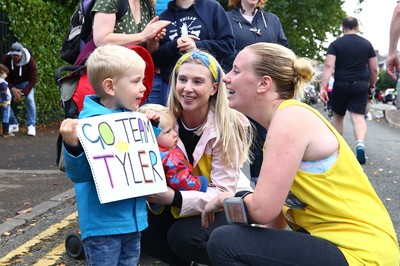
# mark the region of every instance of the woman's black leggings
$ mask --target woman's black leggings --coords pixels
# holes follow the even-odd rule
[[[213,265],[224,266],[260,265],[271,266],[295,265],[314,266],[344,266],[348,264],[344,256],[337,246],[326,240],[312,236],[306,233],[301,233],[285,230],[272,229],[239,225],[226,225],[218,228],[213,231],[208,243],[208,253]]]
[[[178,266],[190,265],[191,261],[197,262],[203,264],[212,265],[207,253],[207,243],[212,232],[216,227],[227,224],[225,217],[223,212],[216,213],[215,221],[210,228],[206,229],[201,226],[201,220],[200,216],[194,216],[183,218],[175,219],[170,212],[170,208],[166,206],[165,210],[160,215],[155,215],[149,211],[148,214],[149,227],[142,232],[141,245],[143,252],[162,261],[171,265],[180,265]]]

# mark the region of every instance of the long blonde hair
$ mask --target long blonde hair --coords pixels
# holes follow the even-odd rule
[[[257,58],[252,64],[254,71],[260,76],[268,75],[273,79],[276,84],[276,91],[282,99],[302,98],[305,85],[312,80],[315,74],[315,68],[313,62],[307,58],[298,58],[293,51],[281,45],[272,43],[259,42],[255,44],[250,45],[245,48],[250,50],[255,54]]]
[[[176,91],[176,84],[180,66],[186,63],[195,63],[205,66],[210,69],[211,75],[218,84],[217,92],[209,98],[209,109],[215,113],[216,135],[217,135],[214,147],[220,143],[222,147],[221,158],[224,165],[234,167],[239,166],[241,167],[244,162],[249,159],[249,149],[251,144],[252,134],[252,127],[244,123],[243,119],[248,119],[237,111],[229,107],[227,97],[225,85],[222,81],[223,71],[216,59],[208,53],[201,51],[194,51],[184,55],[179,59],[174,68],[171,75],[170,85],[171,87],[167,105],[173,113],[176,118],[180,117],[184,111],[179,101]],[[206,56],[211,61],[211,64],[207,64],[198,57]],[[205,121],[195,133],[201,135]]]

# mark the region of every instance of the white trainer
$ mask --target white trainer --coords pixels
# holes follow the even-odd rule
[[[17,124],[10,124],[9,127],[9,133],[15,133],[19,131],[19,125]]]
[[[36,129],[34,125],[30,125],[29,127],[28,125],[28,131],[27,135],[31,136],[35,136],[36,134]]]

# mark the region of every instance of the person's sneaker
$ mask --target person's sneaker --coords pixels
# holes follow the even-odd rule
[[[4,134],[3,135],[4,138],[13,137],[15,136],[15,134],[8,132],[10,133]]]
[[[36,130],[35,126],[31,125],[29,126],[28,127],[28,131],[27,135],[31,136],[35,136],[36,134]]]
[[[17,124],[13,124],[9,125],[9,131],[10,133],[14,133],[19,132],[19,125]]]
[[[328,116],[330,119],[333,115],[333,111],[330,109],[328,112]]]
[[[356,152],[357,160],[358,160],[360,164],[365,164],[366,162],[365,152],[365,148],[361,146],[357,146],[359,147],[356,147]]]

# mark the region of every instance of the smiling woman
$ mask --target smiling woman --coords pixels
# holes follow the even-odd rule
[[[386,265],[399,265],[399,250],[395,231],[390,217],[348,144],[335,128],[316,109],[295,99],[303,89],[305,84],[311,80],[315,71],[310,61],[305,58],[299,58],[290,50],[278,44],[266,43],[258,43],[246,47],[236,57],[233,70],[222,79],[235,94],[229,97],[231,107],[242,112],[255,120],[269,130],[263,151],[264,158],[258,182],[254,193],[240,192],[234,196],[241,199],[246,208],[246,215],[250,224],[262,224],[266,227],[230,225],[221,226],[212,231],[208,244],[208,253],[213,265],[271,265],[278,261],[286,265],[327,265],[338,266],[367,264]],[[233,196],[229,193],[221,193],[207,204],[202,215],[202,224],[206,227],[212,224],[214,213],[222,209],[224,200]],[[288,225],[293,230],[285,230]]]
[[[248,157],[251,130],[247,118],[238,112],[229,108],[225,86],[222,81],[223,71],[216,59],[208,53],[196,50],[183,55],[177,62],[172,72],[171,83],[171,90],[169,95],[168,106],[173,113],[178,123],[179,140],[178,145],[183,151],[194,168],[194,174],[207,177],[209,184],[206,192],[194,191],[175,191],[169,188],[168,192],[150,196],[146,198],[151,203],[168,205],[161,214],[148,213],[149,227],[142,234],[142,248],[145,253],[172,265],[189,265],[193,261],[205,264],[210,264],[206,248],[210,229],[203,229],[199,222],[201,213],[206,203],[222,192],[236,193],[240,180],[247,180],[246,189],[251,189],[249,181],[243,174],[240,169],[243,163]],[[211,230],[226,223],[223,212],[215,215],[215,221]]]

